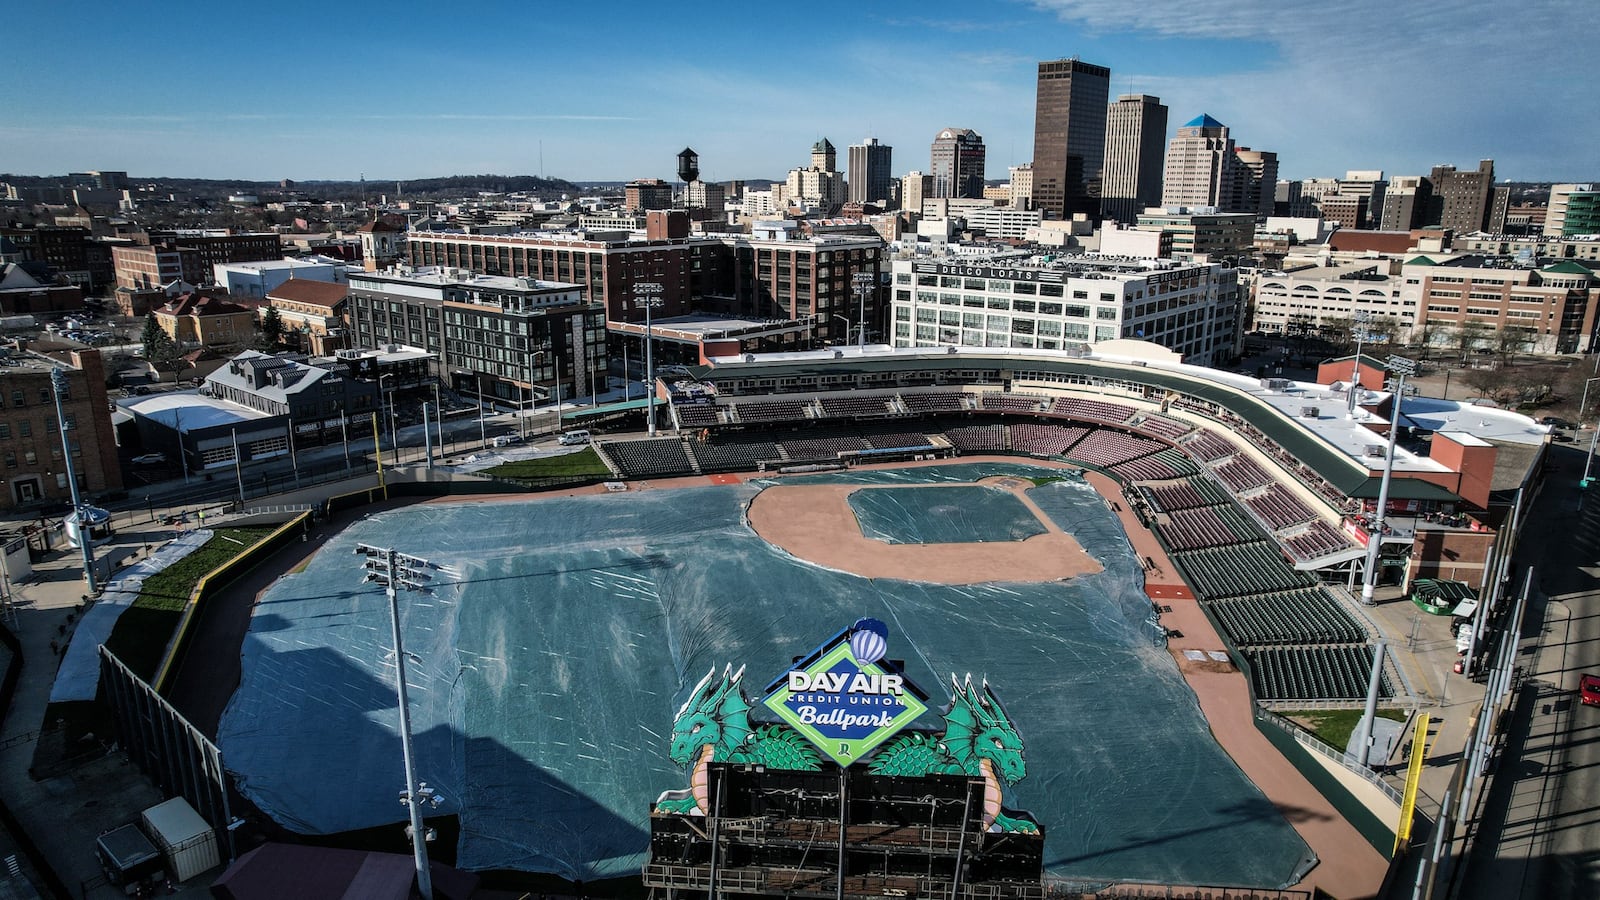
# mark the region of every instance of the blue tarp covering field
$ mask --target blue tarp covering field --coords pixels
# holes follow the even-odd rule
[[[459,569],[430,596],[401,595],[420,777],[446,798],[439,812],[461,816],[459,863],[470,869],[511,868],[587,879],[638,873],[647,846],[649,806],[661,791],[688,787],[688,776],[668,761],[666,736],[687,693],[708,670],[747,666],[750,693],[821,641],[864,615],[889,623],[889,652],[933,698],[921,724],[936,729],[952,673],[987,677],[1026,742],[1028,777],[1010,790],[1007,805],[1034,813],[1047,832],[1046,861],[1051,873],[1076,879],[1279,886],[1298,878],[1311,851],[1218,746],[1172,659],[1153,639],[1140,567],[1114,517],[1089,485],[1072,479],[1033,487],[1028,497],[1106,566],[1104,572],[1058,583],[950,586],[864,578],[798,561],[753,533],[742,513],[761,483],[525,501],[428,504],[373,515],[339,534],[303,571],[283,577],[259,602],[243,650],[243,679],[220,725],[219,744],[243,792],[274,820],[303,833],[331,833],[401,821],[403,787],[386,601],[380,588],[362,583],[355,543],[385,545]],[[962,497],[960,514],[925,515],[933,490],[864,492],[907,495],[864,513],[873,528],[899,541],[951,540],[950,523],[963,520],[986,540],[1026,538],[1025,507],[1001,490],[950,488]],[[1058,470],[994,463],[835,474],[782,481],[874,485],[969,482],[991,475],[1059,477]]]
[[[935,488],[896,488],[864,489],[849,494],[848,501],[864,536],[889,543],[916,544],[1016,541],[1046,532],[1045,528],[1027,507],[1007,491],[985,486],[946,486]]]

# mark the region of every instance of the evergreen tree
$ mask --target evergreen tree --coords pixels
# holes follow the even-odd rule
[[[158,371],[173,371],[182,354],[180,349],[168,334],[160,327],[153,313],[149,313],[146,317],[141,336],[145,357]]]
[[[262,319],[256,343],[256,349],[266,353],[273,353],[281,348],[284,329],[280,313],[276,307],[268,306]]]

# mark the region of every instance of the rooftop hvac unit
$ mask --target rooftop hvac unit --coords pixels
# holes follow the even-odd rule
[[[1318,419],[1320,416],[1320,408],[1316,406],[1306,406],[1301,408],[1301,414],[1303,418],[1312,419]]]
[[[1292,380],[1281,378],[1265,378],[1260,381],[1261,387],[1268,390],[1276,390],[1281,391],[1288,390],[1292,384]]]
[[[1365,446],[1364,456],[1372,458],[1384,458],[1386,450],[1384,445],[1380,444],[1369,444]]]

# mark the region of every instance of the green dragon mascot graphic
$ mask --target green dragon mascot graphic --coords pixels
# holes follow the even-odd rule
[[[788,726],[774,723],[752,725],[748,716],[751,706],[742,694],[743,667],[734,673],[729,666],[719,682],[714,680],[714,668],[701,680],[675,718],[669,753],[670,760],[691,771],[691,789],[664,792],[656,803],[656,812],[696,815],[705,815],[709,807],[707,765],[711,762],[755,763],[778,769],[812,771],[821,769],[821,757],[798,733]]]
[[[1022,740],[986,682],[975,689],[969,674],[964,683],[951,676],[952,704],[944,715],[945,729],[942,736],[924,732],[909,732],[884,745],[871,760],[868,767],[871,774],[891,776],[920,776],[930,774],[951,774],[977,776],[984,780],[983,821],[989,831],[1038,833],[1038,825],[1025,814],[1008,815],[1001,809],[1002,795],[1001,781],[1012,785],[1026,776]]]
[[[953,695],[942,735],[930,732],[905,732],[878,750],[868,762],[873,775],[914,777],[935,774],[978,776],[984,780],[983,823],[988,831],[1038,833],[1038,825],[1024,813],[1009,814],[1001,809],[1002,783],[1013,784],[1026,775],[1023,742],[987,682],[975,688],[969,675],[964,683],[951,676]],[[781,770],[816,771],[822,768],[822,756],[794,729],[783,723],[752,723],[749,718],[751,708],[742,691],[743,668],[734,673],[729,666],[718,680],[713,669],[701,680],[678,713],[672,731],[669,758],[690,773],[690,789],[663,792],[655,806],[656,813],[704,816],[709,810],[707,765],[712,762],[758,764]]]

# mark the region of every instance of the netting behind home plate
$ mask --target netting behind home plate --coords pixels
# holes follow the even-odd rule
[[[389,546],[461,569],[463,578],[428,597],[402,595],[420,778],[437,787],[462,824],[459,860],[467,868],[513,868],[587,879],[637,872],[647,845],[647,810],[660,791],[686,787],[689,779],[668,760],[666,736],[689,690],[710,669],[746,665],[752,692],[829,634],[864,615],[889,623],[891,652],[942,706],[951,672],[988,677],[1026,742],[1029,773],[1006,800],[1044,823],[1048,870],[1066,877],[1271,886],[1292,882],[1310,857],[1308,848],[1219,748],[1171,657],[1152,642],[1140,568],[1116,520],[1090,487],[1074,479],[1033,488],[1027,496],[1105,565],[1105,572],[1061,583],[954,586],[866,578],[798,561],[754,534],[741,513],[761,483],[526,501],[422,505],[371,516],[329,543],[304,571],[281,579],[258,605],[244,648],[244,677],[219,730],[224,758],[246,794],[273,818],[301,832],[324,833],[399,822],[404,811],[386,605],[380,589],[361,583],[355,542]],[[989,475],[1059,475],[1056,471],[998,462],[819,476],[817,482],[869,484],[967,483]],[[1014,531],[1019,503],[1003,491],[967,490],[959,517],[984,534]],[[875,521],[914,540],[920,527],[914,502],[898,513],[875,509]],[[923,718],[937,727],[937,707]]]

